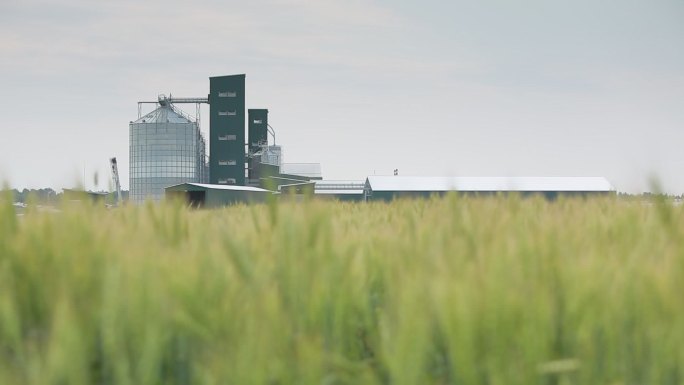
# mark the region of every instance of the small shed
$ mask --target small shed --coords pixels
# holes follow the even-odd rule
[[[165,188],[165,194],[167,199],[179,198],[185,201],[189,205],[195,207],[204,207],[211,208],[243,203],[258,203],[265,202],[274,192],[256,187],[216,184],[184,183]]]
[[[428,197],[432,195],[440,195],[452,191],[472,195],[492,195],[502,193],[517,193],[521,195],[541,195],[550,199],[554,199],[561,195],[566,196],[583,196],[608,195],[616,193],[613,187],[604,177],[424,177],[402,176],[368,176],[364,188],[364,199],[369,200],[390,200],[401,197]]]
[[[321,165],[318,163],[283,163],[280,167],[280,174],[286,175],[304,177],[310,180],[321,180],[322,176]]]
[[[312,196],[314,192],[314,186],[315,186],[314,182],[300,182],[298,183],[285,184],[278,186],[278,190],[280,191],[281,195],[288,195],[290,196],[295,195],[299,195]]]

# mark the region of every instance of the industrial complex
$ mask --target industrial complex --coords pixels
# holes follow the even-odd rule
[[[275,143],[275,132],[268,122],[269,109],[245,109],[245,74],[225,76],[210,77],[209,95],[205,97],[177,97],[161,95],[154,101],[138,101],[138,118],[129,124],[129,139],[130,201],[138,203],[148,200],[160,200],[166,197],[180,197],[195,207],[212,207],[245,202],[262,202],[274,194],[317,197],[341,200],[389,200],[401,197],[428,196],[453,191],[471,194],[488,194],[504,192],[514,192],[524,194],[541,194],[552,199],[560,194],[577,195],[611,194],[615,190],[605,178],[595,177],[471,178],[388,176],[369,176],[365,180],[337,181],[323,180],[320,163],[293,164],[283,163],[283,149]],[[199,126],[200,104],[209,104],[209,129],[208,148]],[[194,118],[176,107],[177,104],[194,104],[197,112]],[[145,104],[155,104],[155,110],[144,114],[141,107]]]

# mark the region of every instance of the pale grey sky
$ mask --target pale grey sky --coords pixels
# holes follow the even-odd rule
[[[684,0],[518,0],[451,1],[345,0],[183,1],[0,0],[0,106],[3,119],[0,138],[0,177],[16,187],[70,187],[82,179],[85,166],[87,187],[93,188],[93,173],[98,172],[100,188],[108,188],[108,157],[118,156],[123,187],[128,188],[128,122],[137,118],[137,101],[154,99],[160,92],[183,96],[205,96],[208,92],[208,76],[247,73],[247,107],[270,109],[269,120],[289,162],[322,162],[325,179],[361,179],[370,174],[389,174],[397,167],[402,175],[505,176],[606,176],[619,191],[647,191],[650,177],[658,177],[667,192],[684,194],[684,35]]]

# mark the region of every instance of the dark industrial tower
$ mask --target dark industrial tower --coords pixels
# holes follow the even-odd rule
[[[222,184],[245,185],[245,162],[246,158],[245,149],[245,74],[228,76],[210,77],[210,92],[209,96],[210,112],[210,184]]]
[[[260,177],[264,176],[264,170],[267,166],[262,165],[262,145],[268,145],[268,109],[248,109],[248,142],[249,160],[248,179],[250,185],[258,185]]]
[[[248,146],[250,153],[254,153],[260,149],[260,145],[267,144],[268,126],[268,109],[248,109]]]

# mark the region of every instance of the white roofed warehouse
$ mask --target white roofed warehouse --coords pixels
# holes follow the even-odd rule
[[[364,200],[390,200],[403,197],[428,197],[432,195],[441,195],[448,192],[457,192],[472,195],[489,195],[503,193],[516,193],[522,195],[540,195],[553,200],[559,196],[587,196],[615,194],[615,190],[608,180],[602,177],[425,177],[403,176],[369,176],[366,180],[364,187]]]

